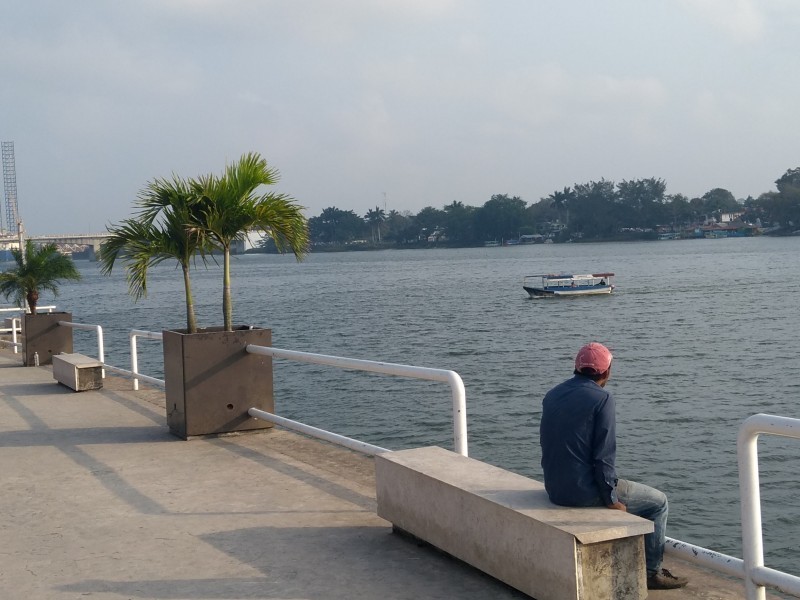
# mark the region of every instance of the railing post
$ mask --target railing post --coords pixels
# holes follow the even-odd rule
[[[96,326],[98,349],[98,359],[101,364],[105,364],[104,351],[104,344],[102,327],[99,325]],[[101,369],[101,378],[105,379],[105,369]]]
[[[774,570],[764,566],[761,511],[758,466],[757,443],[760,433],[800,439],[800,419],[764,414],[756,414],[746,419],[740,427],[737,442],[742,518],[742,544],[747,600],[765,600],[765,586],[770,586],[796,597],[800,597],[800,577]]]
[[[11,322],[12,328],[12,341],[15,345],[14,346],[14,354],[18,353],[18,345],[17,330],[18,326],[21,330],[21,318],[17,317],[13,317]]]
[[[466,405],[465,390],[463,381],[459,375],[453,371],[449,371],[448,376],[448,382],[451,388],[453,407],[454,431],[454,448],[456,452],[464,456],[468,456],[467,422],[466,413]]]
[[[755,583],[753,579],[753,569],[764,565],[761,530],[762,526],[757,451],[758,432],[752,430],[747,419],[741,427],[737,447],[739,470],[741,505],[742,547],[746,596],[747,600],[765,600],[765,588]]]
[[[137,343],[136,339],[137,335],[134,330],[129,333],[129,338],[131,358],[131,370],[133,374],[133,388],[135,391],[139,389],[139,380],[136,376],[138,373],[138,364]]]

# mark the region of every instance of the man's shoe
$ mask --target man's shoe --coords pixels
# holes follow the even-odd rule
[[[657,572],[647,577],[647,589],[654,590],[676,589],[686,586],[688,582],[688,578],[678,577],[674,576],[668,569],[661,569],[661,572]]]

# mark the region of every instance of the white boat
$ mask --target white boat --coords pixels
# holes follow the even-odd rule
[[[615,273],[606,272],[591,274],[542,274],[525,276],[523,280],[523,287],[531,298],[611,294],[615,288],[612,282]]]

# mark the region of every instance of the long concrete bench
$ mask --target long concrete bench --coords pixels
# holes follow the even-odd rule
[[[636,600],[647,597],[643,536],[653,531],[653,522],[622,512],[605,508],[566,508],[552,504],[540,482],[437,447],[426,447],[377,455],[375,460],[378,515],[392,523],[393,527],[422,540],[539,600]]]
[[[102,372],[102,364],[97,360],[78,353],[63,353],[53,355],[52,359],[53,371],[53,378],[59,383],[77,391],[82,391],[99,389],[103,387]]]

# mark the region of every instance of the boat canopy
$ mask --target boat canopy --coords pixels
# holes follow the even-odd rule
[[[604,273],[582,274],[561,273],[559,274],[540,274],[530,275],[526,277],[541,277],[547,279],[557,279],[580,278],[585,278],[596,277],[594,278],[611,277],[615,276],[613,272],[606,272]]]

